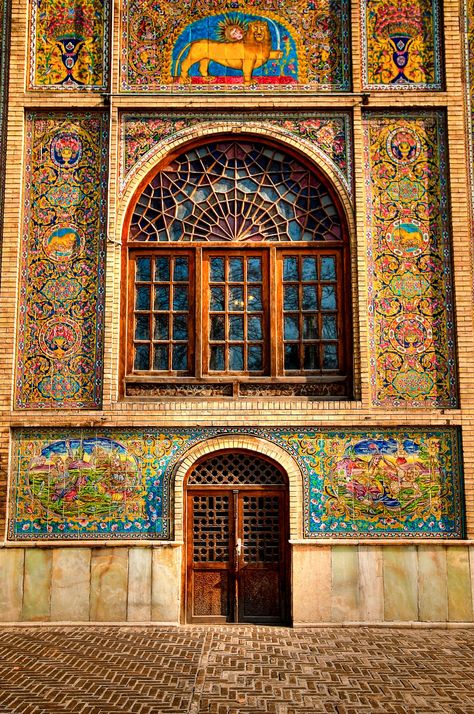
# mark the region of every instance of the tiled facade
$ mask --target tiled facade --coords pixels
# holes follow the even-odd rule
[[[178,622],[184,619],[185,501],[186,473],[200,459],[221,449],[256,452],[280,464],[288,477],[292,623],[474,621],[474,449],[472,147],[472,3],[371,1],[327,3],[299,2],[193,3],[86,0],[12,1],[11,18],[11,62],[0,66],[0,135],[8,158],[3,176],[2,302],[0,476],[0,620],[115,620]],[[227,136],[268,141],[303,158],[317,169],[338,197],[347,226],[351,273],[353,386],[351,398],[308,395],[304,387],[256,387],[236,396],[208,385],[135,386],[129,392],[124,381],[125,243],[131,201],[160,163],[197,142]],[[107,607],[120,601],[120,618]],[[258,31],[264,38],[256,53]]]

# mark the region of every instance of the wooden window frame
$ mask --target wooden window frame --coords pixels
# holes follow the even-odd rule
[[[208,243],[192,246],[156,245],[133,243],[129,244],[128,277],[128,299],[126,365],[124,377],[125,391],[130,384],[169,384],[171,379],[176,385],[209,384],[221,384],[232,385],[228,395],[236,396],[239,392],[239,384],[247,383],[283,385],[288,384],[346,384],[345,391],[349,397],[352,331],[349,316],[349,286],[347,278],[347,249],[339,243],[306,243],[253,244]],[[213,372],[207,368],[209,361],[209,287],[206,283],[207,263],[211,256],[246,256],[261,255],[264,275],[264,303],[268,335],[264,371],[260,373],[229,372]],[[186,374],[171,370],[165,372],[152,370],[138,371],[133,369],[133,328],[135,296],[134,261],[139,256],[155,257],[160,255],[172,256],[183,255],[190,256],[190,288],[194,317],[190,314],[190,326],[194,323],[195,329],[190,331],[189,351],[190,367]],[[337,292],[337,327],[338,331],[337,350],[339,365],[338,370],[325,370],[285,371],[283,349],[283,279],[282,272],[283,258],[287,256],[309,256],[318,258],[325,255],[335,256],[338,273],[335,283]],[[330,389],[326,386],[324,396],[331,398]],[[320,323],[321,309],[316,314]],[[187,390],[182,386],[182,395]]]
[[[136,206],[143,192],[158,172],[164,170],[185,151],[215,140],[206,137],[171,153],[142,180],[128,208],[124,225],[124,240],[122,258],[122,271],[126,277],[127,290],[122,303],[122,349],[120,358],[121,396],[153,400],[178,397],[201,398],[244,397],[251,398],[272,397],[341,400],[352,399],[353,341],[352,315],[351,268],[347,224],[340,201],[330,182],[319,174],[317,168],[291,149],[259,137],[259,141],[292,155],[322,181],[336,209],[340,228],[340,238],[308,241],[227,241],[209,239],[205,241],[161,241],[134,238],[131,234],[132,220]],[[264,374],[225,372],[210,372],[206,367],[208,360],[207,318],[204,309],[207,298],[204,283],[204,260],[206,255],[219,252],[223,254],[264,253],[268,256],[268,324],[269,336]],[[193,366],[188,375],[171,370],[165,373],[155,371],[133,372],[133,349],[134,275],[132,268],[134,255],[169,254],[194,254],[194,329],[191,334],[190,355]],[[337,283],[338,305],[337,316],[339,369],[326,371],[285,372],[283,358],[283,326],[281,260],[277,257],[286,253],[337,254],[339,273]],[[234,136],[221,135],[218,141],[235,140]],[[240,140],[255,141],[255,137],[242,134]]]

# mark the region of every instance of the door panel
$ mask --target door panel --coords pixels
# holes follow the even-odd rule
[[[242,551],[239,558],[237,574],[238,584],[239,621],[250,622],[257,620],[261,622],[281,621],[283,614],[280,610],[283,597],[282,589],[284,581],[281,570],[284,562],[284,554],[281,541],[283,504],[284,495],[281,491],[276,493],[248,492],[243,491],[239,495],[239,531],[242,535]]]
[[[191,567],[188,571],[188,581],[190,585],[190,596],[188,600],[188,620],[196,622],[211,622],[227,621],[232,614],[230,610],[231,602],[229,595],[230,576],[234,569],[234,554],[232,550],[234,514],[232,492],[222,492],[188,493],[188,558],[191,562]]]
[[[240,622],[283,623],[287,615],[287,489],[275,487],[263,489],[249,486],[240,488],[189,488],[187,502],[188,527],[187,531],[188,553],[187,580],[187,622]]]

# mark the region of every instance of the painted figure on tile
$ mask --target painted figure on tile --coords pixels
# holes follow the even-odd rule
[[[134,518],[143,517],[143,480],[136,460],[121,444],[105,438],[91,438],[77,439],[73,438],[52,443],[43,448],[40,454],[32,459],[28,471],[30,488],[33,499],[38,502],[45,511],[63,516],[100,519],[124,517],[132,513]]]
[[[413,0],[407,3],[402,0],[365,0],[366,24],[367,81],[369,85],[415,86],[430,88],[440,88],[438,18],[437,0]]]
[[[158,3],[153,0],[123,0],[122,4],[121,65],[122,89],[126,91],[199,91],[212,84],[214,90],[243,89],[250,91],[265,89],[274,91],[282,84],[286,90],[305,88],[348,90],[350,86],[349,57],[349,0],[326,0],[316,3],[306,0],[300,0],[296,3],[285,0],[252,0],[232,4],[225,0],[185,0],[179,3]]]
[[[240,81],[247,85],[258,82],[260,77],[268,80],[286,78],[287,82],[297,81],[297,60],[295,44],[286,29],[274,21],[247,15],[235,14],[206,18],[186,28],[177,42],[173,52],[172,71],[182,81],[187,82],[198,81],[211,82],[217,79],[220,83]],[[182,47],[184,39],[202,35],[203,39],[193,40]],[[268,60],[274,61],[267,67]],[[284,49],[278,47],[278,41]]]
[[[81,4],[73,0],[34,0],[33,11],[34,48],[35,52],[33,60],[34,70],[31,86],[52,86],[59,88],[77,89],[83,87],[103,87],[105,82],[104,62],[106,37],[108,22],[108,7],[107,0],[82,0]]]
[[[357,429],[326,429],[295,431],[289,428],[193,428],[155,429],[25,429],[14,434],[14,465],[9,507],[9,535],[11,539],[169,538],[171,534],[171,499],[174,469],[190,448],[216,436],[248,434],[278,445],[289,453],[298,465],[303,478],[305,537],[369,537],[390,536],[459,538],[463,535],[461,473],[458,429],[448,427],[436,429],[383,429],[369,432]]]

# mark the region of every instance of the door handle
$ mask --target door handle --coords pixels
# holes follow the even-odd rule
[[[241,556],[243,545],[242,547],[242,542],[241,538],[237,538],[236,545],[236,553],[237,557],[239,557]]]

